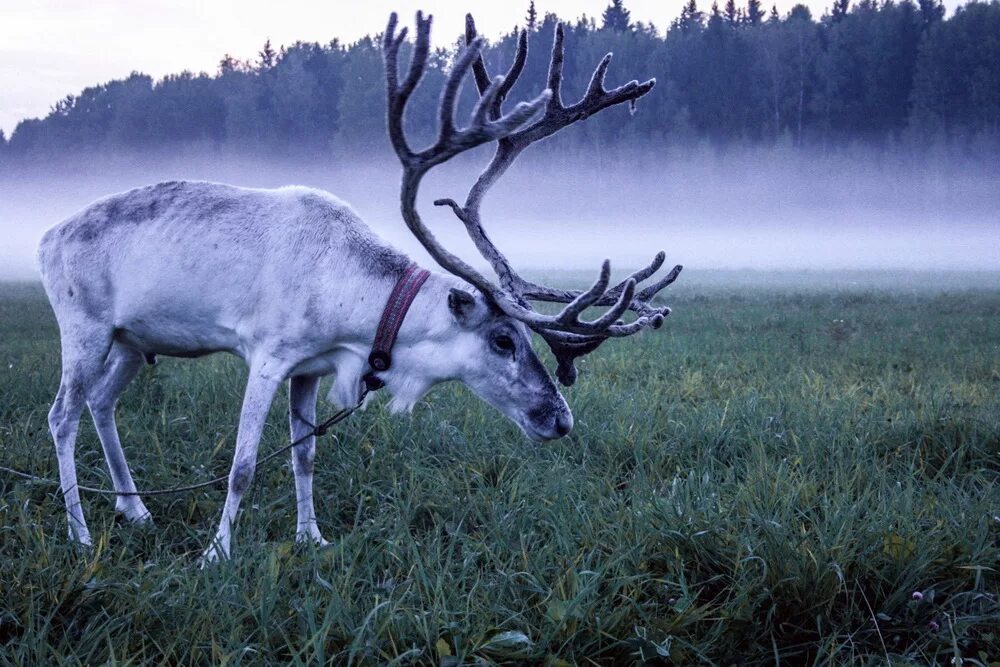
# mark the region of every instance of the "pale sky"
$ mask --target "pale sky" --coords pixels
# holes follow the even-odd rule
[[[158,77],[183,70],[215,72],[219,59],[227,52],[238,58],[252,58],[267,37],[276,46],[300,40],[325,43],[336,37],[347,43],[382,30],[391,11],[399,11],[402,21],[410,22],[418,7],[435,15],[434,38],[437,44],[449,43],[462,32],[465,12],[472,11],[483,34],[492,38],[522,23],[528,1],[458,2],[446,0],[367,0],[361,3],[338,0],[55,0],[0,0],[0,127],[9,135],[20,118],[45,116],[56,101],[87,86],[127,76],[133,69]],[[625,0],[633,19],[653,23],[662,30],[678,15],[685,0]],[[610,0],[535,0],[539,16],[551,11],[568,20],[584,15],[598,17]],[[825,0],[804,0],[818,19],[830,3]],[[778,0],[778,11],[786,13],[796,0]],[[701,0],[702,9],[708,10],[710,0]],[[950,11],[958,0],[947,0]]]

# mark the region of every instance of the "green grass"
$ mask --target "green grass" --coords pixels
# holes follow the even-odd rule
[[[319,522],[332,546],[323,550],[293,545],[294,491],[288,463],[263,468],[243,504],[232,561],[201,571],[195,561],[217,523],[225,489],[146,499],[158,525],[155,532],[116,523],[111,499],[84,495],[96,548],[81,554],[68,545],[61,498],[55,490],[0,475],[0,661],[13,664],[90,663],[320,662],[458,664],[501,662],[618,664],[642,659],[680,663],[924,663],[968,659],[988,663],[1000,656],[1000,287],[997,276],[911,276],[907,287],[881,277],[761,277],[739,282],[684,275],[671,300],[676,312],[661,332],[608,344],[584,363],[580,382],[566,393],[578,421],[570,438],[536,447],[461,387],[440,387],[407,419],[373,409],[348,421],[318,447],[316,485]],[[234,359],[218,356],[196,361],[166,360],[144,371],[124,395],[117,414],[125,448],[140,489],[211,479],[228,470],[244,371]],[[0,286],[0,463],[55,478],[57,471],[45,417],[58,380],[58,336],[42,292],[36,285]],[[85,420],[77,449],[82,483],[110,485],[93,427]],[[262,455],[285,443],[284,405],[278,401],[262,445]]]

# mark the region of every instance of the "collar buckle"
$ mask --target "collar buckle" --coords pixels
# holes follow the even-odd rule
[[[388,371],[392,362],[391,351],[408,310],[420,289],[431,273],[421,268],[415,263],[411,263],[398,280],[390,294],[381,316],[368,360],[370,370],[363,376],[363,380],[369,391],[374,391],[384,386],[384,382],[374,373]]]

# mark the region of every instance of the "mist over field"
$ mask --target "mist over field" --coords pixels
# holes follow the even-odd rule
[[[507,72],[516,52],[522,55],[506,104],[531,99],[549,85],[550,44],[563,44],[557,97],[567,104],[590,94],[591,75],[600,61],[606,88],[656,78],[631,114],[622,106],[597,113],[526,152],[488,195],[483,213],[488,231],[520,268],[595,270],[605,256],[621,271],[646,261],[662,247],[669,260],[697,270],[1000,270],[1000,44],[1000,1],[970,2],[948,11],[939,0],[837,0],[824,6],[769,7],[757,0],[686,4],[669,17],[640,3],[611,0],[598,17],[574,16],[581,8],[530,2],[508,14],[514,28],[504,34],[480,24],[484,75]],[[261,188],[295,184],[324,188],[350,202],[375,231],[426,262],[398,215],[399,167],[386,136],[381,19],[346,13],[372,36],[358,39],[330,24],[330,41],[280,43],[261,33],[258,52],[229,52],[220,40],[215,62],[157,77],[139,71],[105,82],[97,73],[82,91],[67,90],[43,118],[21,118],[0,143],[0,278],[35,277],[34,249],[44,229],[106,194],[169,179],[205,179]],[[471,261],[477,256],[451,212],[430,206],[435,197],[461,199],[491,151],[485,147],[433,171],[422,187],[424,216],[439,235]],[[458,55],[456,24],[443,21],[432,32],[443,47],[421,67],[421,82],[406,105],[405,132],[419,145],[435,133],[441,89]],[[459,122],[465,122],[479,97],[468,80],[456,98]],[[465,9],[452,7],[437,13],[460,18]],[[115,11],[115,20],[126,26],[130,16]],[[411,27],[409,8],[399,21]]]
[[[518,266],[528,269],[594,269],[605,256],[620,270],[642,263],[663,247],[672,261],[693,269],[816,270],[847,269],[1000,270],[1000,165],[987,159],[846,148],[826,154],[802,149],[685,147],[628,156],[610,147],[598,152],[542,145],[528,152],[490,192],[483,209],[488,231]],[[95,160],[7,167],[0,179],[0,279],[36,279],[35,249],[43,231],[102,196],[159,181],[177,179],[211,180],[249,187],[309,186],[324,189],[348,201],[377,233],[430,266],[431,262],[405,228],[398,211],[399,164],[384,145],[363,156],[334,155],[307,159],[252,157],[187,152],[156,156],[100,157]],[[449,210],[432,207],[431,200],[440,197],[462,198],[491,153],[486,148],[434,170],[422,186],[422,213],[437,234],[469,259],[479,258]]]

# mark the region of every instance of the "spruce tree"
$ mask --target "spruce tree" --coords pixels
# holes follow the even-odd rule
[[[631,28],[630,11],[624,8],[623,4],[623,0],[612,0],[612,4],[607,7],[602,16],[602,27],[605,29],[610,29],[617,32],[626,32]]]
[[[831,17],[833,22],[836,23],[840,22],[847,14],[849,8],[850,0],[834,0],[833,6],[831,12]]]
[[[944,17],[945,9],[941,0],[919,0],[919,6],[922,23],[925,29],[931,25],[938,22]]]
[[[735,0],[727,0],[724,9],[724,14],[726,21],[729,25],[734,26],[738,24],[740,19],[739,13],[736,7]]]
[[[754,26],[759,25],[763,20],[765,13],[762,7],[760,0],[748,0],[747,9],[745,17],[747,24]]]
[[[238,60],[228,53],[227,52],[218,64],[218,70],[220,75],[225,75],[233,72],[239,69],[240,65]]]
[[[688,0],[681,12],[680,16],[673,24],[680,28],[682,32],[689,32],[703,26],[703,13],[698,9],[696,0]]]
[[[534,0],[531,0],[525,18],[527,30],[531,32],[535,31],[537,26],[537,12]]]
[[[262,49],[258,54],[258,69],[262,71],[272,69],[276,63],[277,53],[273,48],[270,39],[267,39]]]

